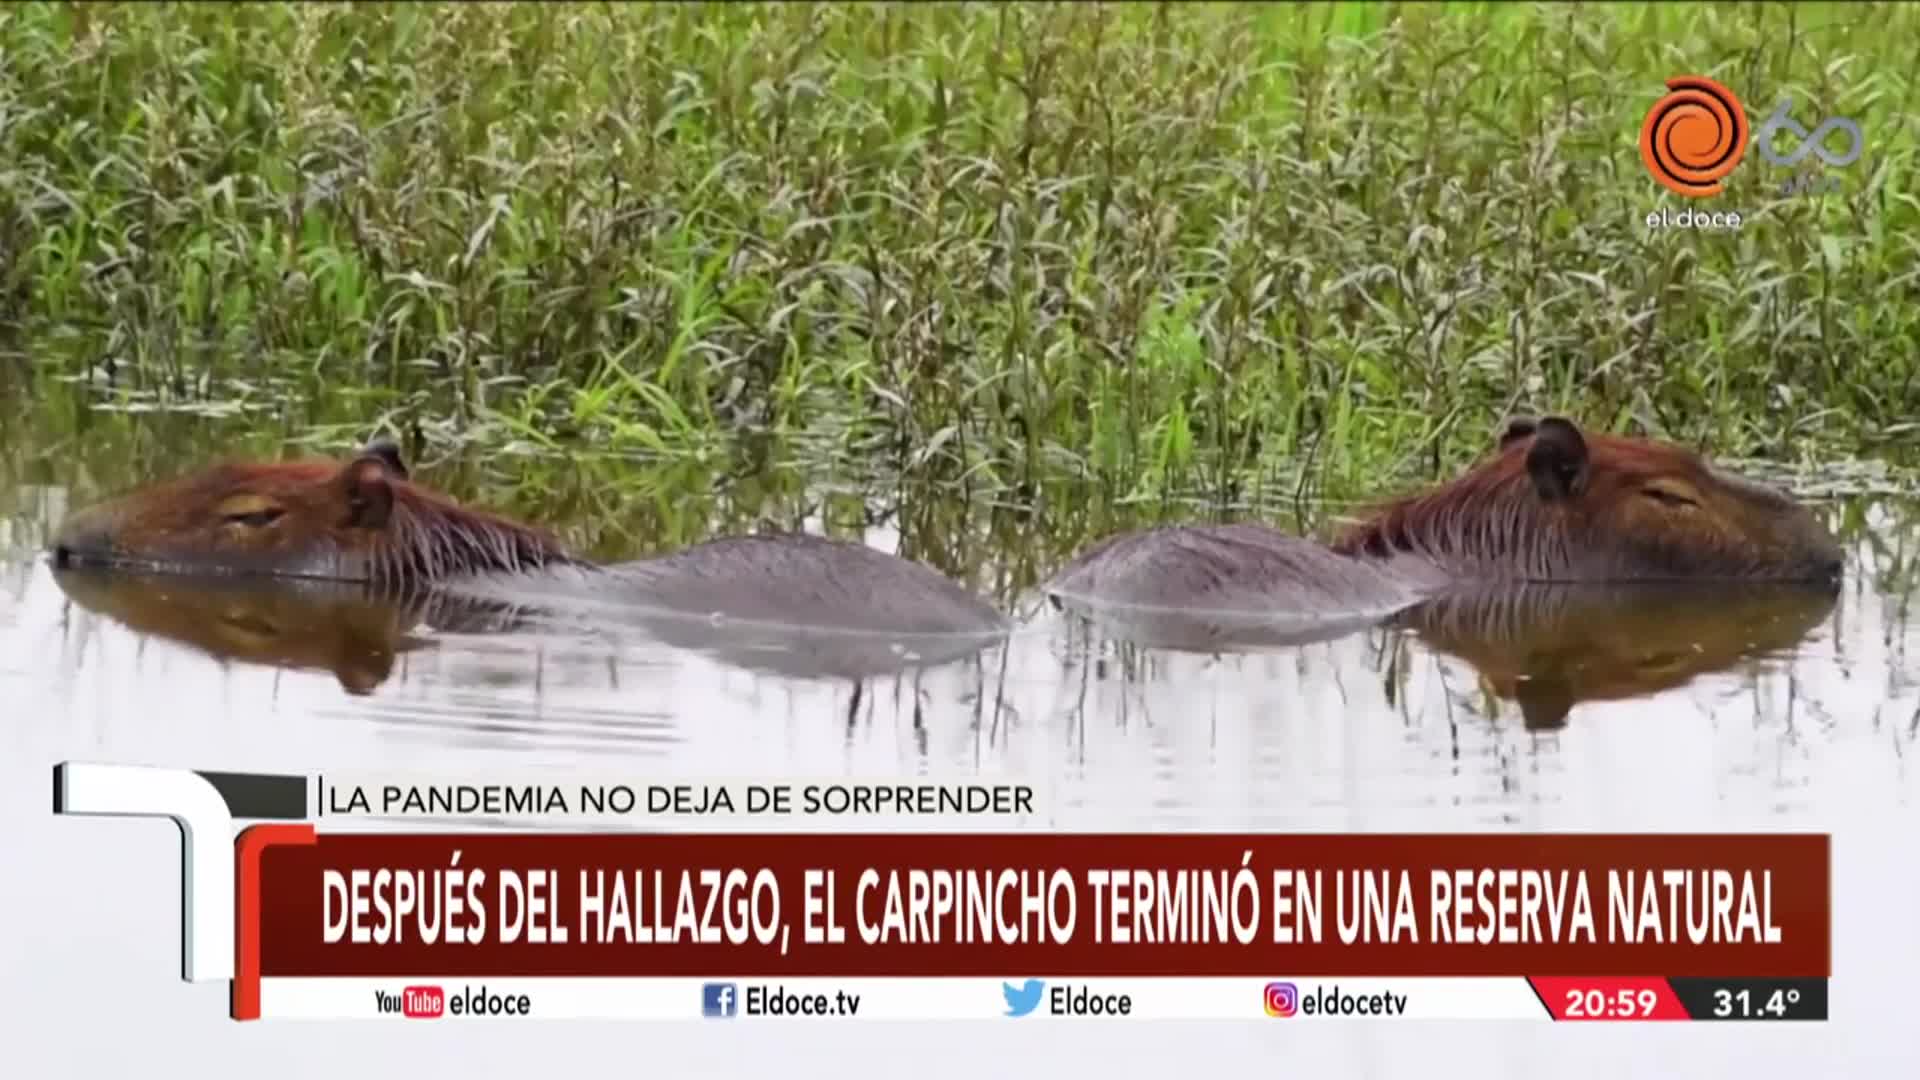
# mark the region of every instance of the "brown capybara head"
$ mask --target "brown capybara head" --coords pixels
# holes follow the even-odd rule
[[[493,514],[462,507],[446,496],[413,482],[395,446],[377,441],[351,460],[219,464],[75,513],[62,522],[50,547],[59,566],[105,565],[195,573],[233,573],[424,585],[467,574],[519,570],[573,561],[556,539],[541,531]]]
[[[1510,422],[1494,455],[1451,483],[1390,503],[1334,540],[1337,551],[1368,556],[1414,555],[1434,562],[1452,574],[1475,580],[1554,582],[1635,582],[1713,580],[1838,581],[1844,559],[1838,543],[1811,511],[1775,489],[1729,474],[1682,447],[1642,439],[1585,433],[1564,417]]]

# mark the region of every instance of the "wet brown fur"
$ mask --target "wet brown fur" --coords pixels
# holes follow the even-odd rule
[[[1302,616],[1390,615],[1453,587],[1515,584],[1605,584],[1764,581],[1835,585],[1842,567],[1842,550],[1813,513],[1778,491],[1724,472],[1682,447],[1640,439],[1586,434],[1565,418],[1510,420],[1491,455],[1451,482],[1386,503],[1324,544],[1259,524],[1166,526],[1110,536],[1086,549],[1051,578],[1044,589],[1053,602],[1155,642],[1215,649],[1238,643],[1292,642],[1338,631],[1339,619],[1303,620]]]
[[[1400,609],[1445,582],[1646,582],[1722,579],[1832,581],[1840,572],[1840,549],[1810,512],[1772,489],[1722,473],[1682,447],[1582,432],[1565,419],[1549,418],[1510,424],[1493,456],[1451,483],[1390,503],[1325,546],[1257,525],[1164,528],[1104,541],[1063,569],[1048,591],[1089,601],[1169,608],[1206,606],[1234,610]],[[597,569],[543,530],[458,503],[413,481],[393,446],[376,442],[350,462],[229,463],[73,514],[54,541],[57,563],[119,563],[160,569],[273,575],[414,585],[491,572],[513,573],[557,566]],[[631,590],[713,609],[759,610],[774,589],[772,613],[808,622],[824,613],[865,614],[893,629],[993,629],[1001,619],[981,602],[923,566],[839,542],[738,538],[621,569]]]
[[[260,573],[381,583],[428,583],[463,574],[522,570],[577,562],[551,534],[494,513],[464,507],[442,494],[412,482],[395,454],[378,444],[347,464],[327,460],[220,464],[83,511],[64,523],[54,548],[60,561],[119,562],[169,569]]]
[[[1628,437],[1584,434],[1562,419],[1514,422],[1491,457],[1451,483],[1385,504],[1334,540],[1333,551],[1370,557],[1409,555],[1423,557],[1458,579],[1557,582],[1657,581],[1715,579],[1818,580],[1837,576],[1842,553],[1810,511],[1773,489],[1724,473],[1682,447]]]
[[[52,545],[57,566],[114,565],[139,569],[353,581],[388,587],[436,586],[457,578],[497,577],[540,588],[547,600],[572,596],[628,607],[646,605],[710,616],[881,634],[993,633],[1004,629],[1005,618],[987,603],[929,567],[853,542],[800,534],[721,538],[656,559],[602,566],[571,554],[549,533],[502,516],[461,506],[445,495],[412,482],[396,448],[376,442],[350,462],[225,463],[76,513],[63,523]]]

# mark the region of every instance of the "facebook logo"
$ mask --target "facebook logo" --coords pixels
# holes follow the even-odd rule
[[[735,985],[730,983],[708,983],[703,985],[702,1012],[704,1017],[733,1017],[737,1009],[737,997]]]

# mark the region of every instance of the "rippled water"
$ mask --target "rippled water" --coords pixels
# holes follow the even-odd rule
[[[387,1072],[669,1065],[669,1076],[708,1056],[779,1075],[839,1074],[870,1061],[937,1075],[1067,1064],[1077,1071],[1273,1065],[1357,1075],[1717,1075],[1721,1073],[1891,1075],[1917,1059],[1898,996],[1905,964],[1920,959],[1916,935],[1920,633],[1913,620],[1920,507],[1887,498],[1850,507],[1850,572],[1837,598],[1741,591],[1533,594],[1305,644],[1225,654],[1147,647],[1043,606],[1001,644],[941,666],[864,679],[801,679],[741,666],[723,627],[698,648],[669,647],[642,627],[545,623],[437,631],[413,624],[413,612],[333,597],[57,575],[37,550],[66,507],[61,488],[14,492],[18,514],[0,520],[0,692],[3,709],[5,1017],[26,1076],[76,1062],[83,1074],[155,1066],[323,1073],[350,1066]],[[178,983],[177,860],[160,821],[92,821],[84,837],[48,812],[48,766],[64,757],[267,771],[563,767],[669,776],[960,773],[1030,777],[1047,786],[1051,826],[1066,829],[1833,831],[1836,836],[1834,1021],[1787,1031],[1701,1025],[1574,1030],[1518,1025],[1106,1025],[1088,1031],[971,1025],[797,1025],[739,1040],[699,1025],[470,1025],[450,1034],[365,1026],[231,1025],[217,988]]]

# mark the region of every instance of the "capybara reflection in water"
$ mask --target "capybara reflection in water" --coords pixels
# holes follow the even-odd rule
[[[821,633],[813,626],[786,627],[721,620],[622,603],[521,605],[464,591],[429,588],[370,588],[359,582],[244,575],[193,576],[70,566],[53,570],[54,582],[79,609],[113,620],[136,634],[164,639],[221,661],[298,670],[331,671],[349,694],[369,694],[393,675],[399,656],[436,643],[428,631],[463,634],[517,633],[605,640],[634,635],[701,654],[741,669],[793,678],[867,679],[938,666],[979,653],[990,640],[986,635]]]
[[[424,590],[369,590],[356,583],[319,580],[286,581],[251,575],[228,575],[184,581],[177,575],[111,572],[96,568],[68,567],[54,570],[55,581],[68,598],[87,611],[107,617],[136,632],[173,641],[220,660],[300,670],[330,670],[349,694],[368,694],[389,678],[399,656],[428,644],[430,639],[414,635],[415,628],[473,633],[511,630],[520,623],[519,613],[501,605]]]
[[[1492,695],[1517,703],[1528,730],[1549,730],[1564,726],[1572,708],[1585,701],[1616,701],[1651,696],[1748,661],[1792,652],[1829,616],[1839,598],[1836,590],[1808,583],[1757,582],[1735,591],[1706,582],[1670,583],[1656,589],[1602,585],[1512,585],[1461,588],[1419,604],[1389,620],[1392,626],[1414,632],[1428,647],[1468,662]]]
[[[351,460],[219,464],[76,513],[63,522],[52,543],[53,560],[61,566],[107,565],[191,573],[248,574],[363,582],[390,587],[432,586],[478,576],[549,577],[549,584],[598,599],[755,620],[877,633],[990,634],[1004,630],[1005,618],[991,606],[931,568],[859,544],[802,534],[773,534],[720,539],[657,559],[601,566],[574,554],[547,531],[460,504],[412,479],[395,446],[377,441]]]
[[[1444,588],[1466,583],[1648,583],[1707,580],[1837,582],[1843,562],[1839,545],[1812,512],[1777,490],[1722,471],[1682,447],[1647,440],[1584,433],[1568,419],[1512,420],[1491,456],[1451,482],[1388,502],[1323,545],[1259,525],[1169,526],[1109,538],[1080,555],[1054,577],[1047,590],[1058,599],[1167,608],[1243,609],[1248,594],[1271,606],[1295,598],[1310,608],[1344,604],[1353,609],[1403,608]]]

